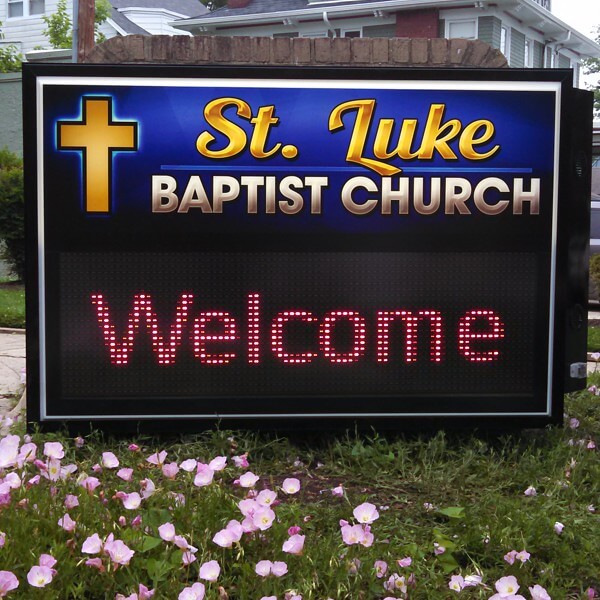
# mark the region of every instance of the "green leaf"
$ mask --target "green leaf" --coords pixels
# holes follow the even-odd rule
[[[155,548],[161,544],[162,540],[158,538],[150,536],[144,536],[138,550],[141,553],[149,551]]]
[[[453,556],[449,553],[445,553],[437,557],[439,563],[446,574],[451,572],[458,568],[459,564]]]
[[[438,510],[437,512],[446,516],[452,519],[463,519],[465,516],[465,509],[462,507],[449,507],[443,508]]]

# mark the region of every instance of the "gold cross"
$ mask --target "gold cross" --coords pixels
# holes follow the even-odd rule
[[[110,213],[112,180],[112,152],[122,150],[137,150],[137,122],[112,122],[112,97],[85,97],[83,101],[83,109],[82,122],[58,121],[57,127],[58,150],[81,150],[83,154],[84,201],[87,212]]]

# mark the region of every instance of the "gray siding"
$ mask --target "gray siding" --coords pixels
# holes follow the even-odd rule
[[[363,27],[363,31],[362,36],[366,38],[374,38],[378,37],[387,38],[395,37],[396,27],[395,22],[390,24],[377,25],[371,26],[367,26]]]
[[[525,45],[525,35],[514,28],[511,28],[510,45],[510,66],[515,68],[524,67]]]
[[[21,94],[21,75],[16,73],[14,74],[0,74],[0,111],[0,148],[6,147],[17,154],[22,155],[23,148],[22,141],[22,117]]]
[[[558,60],[556,66],[559,68],[570,68],[571,66],[569,58],[561,54],[558,55]]]
[[[500,48],[501,38],[501,20],[496,17],[490,16],[485,17],[479,17],[478,22],[478,39],[489,44],[494,48]]]

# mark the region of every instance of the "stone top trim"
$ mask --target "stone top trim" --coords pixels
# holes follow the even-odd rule
[[[179,36],[153,36],[132,35],[123,37],[114,37],[94,47],[83,62],[99,64],[137,64],[141,63],[160,64],[261,65],[335,66],[462,67],[508,68],[507,60],[500,51],[479,40],[452,39],[396,38],[290,38],[202,36],[195,37]]]

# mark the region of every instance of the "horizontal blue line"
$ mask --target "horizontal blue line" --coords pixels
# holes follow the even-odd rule
[[[239,172],[260,172],[264,171],[275,172],[324,172],[328,173],[335,172],[357,172],[368,173],[365,167],[358,166],[352,167],[296,166],[276,166],[262,167],[227,165],[209,165],[205,166],[195,165],[161,165],[161,170],[178,171],[225,171],[230,173]],[[504,168],[452,167],[400,167],[402,172],[411,173],[515,173],[531,174],[534,170],[530,168]]]

